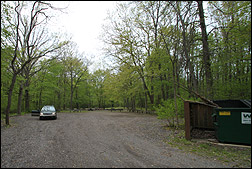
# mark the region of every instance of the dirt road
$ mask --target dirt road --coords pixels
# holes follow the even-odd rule
[[[23,116],[12,117],[11,122],[14,126],[7,128],[1,126],[1,167],[33,167],[31,168],[40,167],[55,167],[62,168],[60,167],[105,168],[119,168],[123,167],[128,168],[143,168],[162,167],[164,168],[177,167],[181,168],[194,167],[202,168],[207,167],[218,167],[216,168],[230,167],[223,163],[189,153],[182,152],[181,150],[171,147],[162,141],[170,134],[163,128],[164,123],[155,116],[131,113],[103,111],[93,111],[85,113],[58,113],[58,120],[39,120],[38,116],[32,116],[28,114]]]

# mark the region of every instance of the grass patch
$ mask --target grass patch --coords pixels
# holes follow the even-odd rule
[[[170,137],[166,142],[169,144],[182,150],[182,151],[189,152],[202,156],[206,156],[212,158],[212,159],[222,161],[222,162],[233,163],[233,167],[247,167],[251,168],[251,148],[247,147],[237,147],[225,146],[217,145],[205,142],[195,141],[189,141],[185,139],[185,131],[183,130],[177,130],[169,128],[165,128],[172,131],[172,133]]]
[[[6,115],[4,114],[6,113],[1,113],[1,120],[5,120]],[[16,116],[20,114],[14,113],[10,113],[9,116],[10,117]],[[21,115],[29,114],[29,112],[21,112]]]
[[[9,123],[11,124],[7,125],[6,124],[5,119],[6,121],[6,117],[5,113],[1,113],[1,126],[5,126],[3,127],[8,128],[16,125],[14,124],[12,124],[11,119],[9,119]],[[10,112],[9,117],[17,116],[20,114],[15,113],[11,113]],[[25,112],[21,112],[21,115],[30,114],[26,112]]]

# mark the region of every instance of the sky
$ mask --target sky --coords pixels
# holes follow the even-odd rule
[[[53,6],[59,8],[67,8],[63,10],[65,12],[56,12],[54,11],[52,15],[54,16],[49,23],[49,29],[53,32],[58,32],[63,34],[65,33],[72,37],[72,41],[77,42],[79,54],[80,53],[84,52],[84,56],[85,56],[93,62],[89,69],[92,72],[100,68],[106,68],[110,61],[106,60],[102,51],[103,43],[99,38],[102,33],[102,24],[105,24],[105,19],[107,15],[108,10],[111,11],[116,9],[116,5],[118,1],[49,1]],[[206,2],[203,7],[206,7]]]
[[[56,7],[60,7],[60,8],[68,6],[64,13],[58,12],[55,16],[51,21],[50,27],[52,27],[52,31],[57,32],[67,33],[68,35],[72,36],[72,41],[76,42],[78,46],[78,50],[80,53],[84,52],[87,57],[93,61],[91,69],[96,69],[100,67],[105,66],[105,59],[103,55],[103,51],[101,49],[103,44],[101,40],[98,39],[102,31],[102,26],[105,22],[104,20],[107,15],[107,11],[115,9],[116,5],[116,1],[52,1],[51,3]]]
[[[97,69],[106,67],[107,61],[103,53],[102,49],[103,43],[98,38],[102,31],[102,26],[105,22],[104,19],[106,18],[108,10],[115,10],[117,1],[51,1],[50,3],[59,8],[68,7],[64,10],[65,13],[58,12],[55,16],[51,21],[51,30],[55,32],[67,33],[68,35],[72,36],[72,40],[77,43],[78,47],[80,53],[84,52],[86,57],[92,61],[93,63],[90,68],[91,72]],[[204,8],[206,8],[206,3],[204,0]]]

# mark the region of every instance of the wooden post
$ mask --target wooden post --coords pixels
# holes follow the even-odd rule
[[[185,136],[186,140],[190,140],[191,138],[191,132],[190,119],[191,121],[190,116],[190,102],[188,101],[184,101],[184,109],[185,125]]]

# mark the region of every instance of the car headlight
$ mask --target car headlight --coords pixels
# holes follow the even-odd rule
[[[40,116],[44,115],[42,114],[44,113],[40,112]]]
[[[53,112],[52,111],[52,115],[55,115],[57,113]]]

